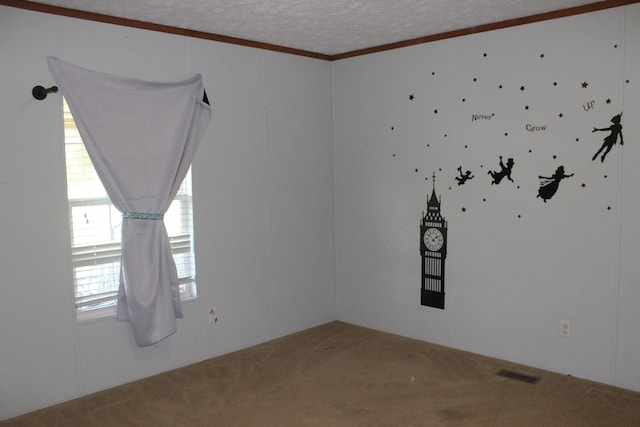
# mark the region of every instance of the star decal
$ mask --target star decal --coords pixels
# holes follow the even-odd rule
[[[411,94],[410,93],[409,100],[414,100],[414,96],[415,95]]]
[[[581,82],[581,87],[583,88],[587,88],[589,84],[585,81],[582,83]]]
[[[611,99],[609,98],[605,100],[606,104],[611,104]]]

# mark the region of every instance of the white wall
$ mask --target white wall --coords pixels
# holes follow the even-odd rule
[[[640,4],[495,31],[334,62],[334,138],[335,150],[336,266],[339,319],[344,321],[640,391],[640,340],[636,329],[640,321],[639,244],[637,219],[640,213],[640,199],[637,194],[640,131],[637,87],[640,82]],[[419,219],[432,188],[431,174],[438,176],[435,183],[449,227],[445,310],[420,306]],[[591,133],[593,127],[608,127],[610,118],[623,110],[624,147],[616,145],[604,163],[590,160],[608,133]],[[562,164],[574,177],[563,179],[555,196],[545,203],[537,195],[540,175],[549,176]],[[515,158],[514,181],[492,186],[488,171],[498,169],[498,155]],[[458,165],[473,171],[475,178],[460,186],[455,181]],[[572,321],[571,336],[560,337],[560,320]],[[546,126],[545,131],[527,132],[526,124]],[[473,114],[493,115],[489,120],[473,120]]]
[[[0,73],[4,87],[0,113],[0,255],[2,297],[0,301],[0,420],[5,418],[242,348],[336,319],[333,231],[333,174],[331,66],[328,62],[194,39],[31,12],[0,6]],[[177,334],[149,348],[136,348],[128,323],[111,319],[77,324],[75,317],[69,252],[60,95],[53,95],[41,102],[31,98],[32,86],[54,84],[46,66],[46,55],[53,55],[86,68],[149,80],[172,81],[201,72],[213,109],[213,120],[193,163],[195,236],[198,300],[184,304],[185,319],[179,320]],[[210,325],[207,312],[213,304],[220,310],[220,322]]]
[[[0,300],[0,419],[262,342],[338,318],[342,320],[640,391],[640,340],[636,331],[640,321],[639,250],[638,142],[640,43],[640,5],[635,5],[339,61],[333,63],[218,43],[60,17],[0,6],[0,75],[4,83],[0,115],[0,266],[3,296]],[[201,72],[215,113],[193,164],[198,300],[186,303],[177,334],[150,348],[136,348],[127,323],[106,320],[78,324],[75,319],[69,251],[60,96],[36,102],[29,93],[35,84],[53,84],[44,59],[50,53],[87,68],[146,79],[175,80]],[[419,305],[420,269],[418,222],[433,183],[424,179],[434,173],[449,229],[445,311]],[[605,164],[589,160],[606,134],[590,132],[594,126],[605,127],[618,111],[623,111],[625,147],[615,146]],[[545,204],[536,198],[539,175],[550,175],[560,163],[576,176],[562,180],[557,194]],[[486,171],[496,169],[498,154],[515,157],[514,182],[491,186]],[[458,166],[474,170],[477,177],[460,187],[453,180]],[[210,326],[206,313],[213,304],[220,309],[220,323]],[[571,337],[559,337],[559,321],[572,320]],[[525,124],[547,124],[545,132],[526,132]],[[489,120],[471,120],[472,114],[496,114]],[[593,99],[594,109],[583,109]]]

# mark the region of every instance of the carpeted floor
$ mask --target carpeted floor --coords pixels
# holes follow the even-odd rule
[[[243,350],[91,395],[2,422],[1,426],[377,426],[640,426],[640,393],[536,369],[338,322],[328,324]],[[531,383],[496,375],[502,369],[540,378],[538,382]]]

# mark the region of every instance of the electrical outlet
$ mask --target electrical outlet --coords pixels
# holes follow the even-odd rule
[[[209,311],[209,323],[217,323],[218,321],[218,309],[215,307],[211,307]]]
[[[561,320],[560,323],[560,335],[563,337],[568,337],[570,336],[571,328],[571,321],[567,320]]]

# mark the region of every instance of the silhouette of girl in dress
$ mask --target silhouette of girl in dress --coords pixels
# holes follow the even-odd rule
[[[504,177],[506,177],[512,182],[514,181],[511,177],[511,172],[514,165],[514,161],[513,158],[509,158],[505,167],[505,165],[502,160],[503,160],[502,156],[499,156],[499,164],[502,170],[498,171],[488,171],[488,173],[493,179],[492,184],[499,184]]]
[[[623,145],[622,125],[620,124],[622,112],[621,114],[615,116],[611,119],[612,125],[607,128],[594,128],[592,132],[601,131],[610,131],[610,134],[605,137],[602,145],[598,152],[593,156],[592,161],[594,161],[601,152],[605,150],[601,157],[601,162],[604,162],[605,157],[616,143],[619,134],[620,140],[620,145]]]
[[[542,198],[545,203],[549,199],[554,196],[558,189],[560,181],[565,178],[571,177],[575,174],[565,175],[564,166],[559,166],[556,171],[551,177],[547,177],[539,176],[541,182],[537,197]]]

